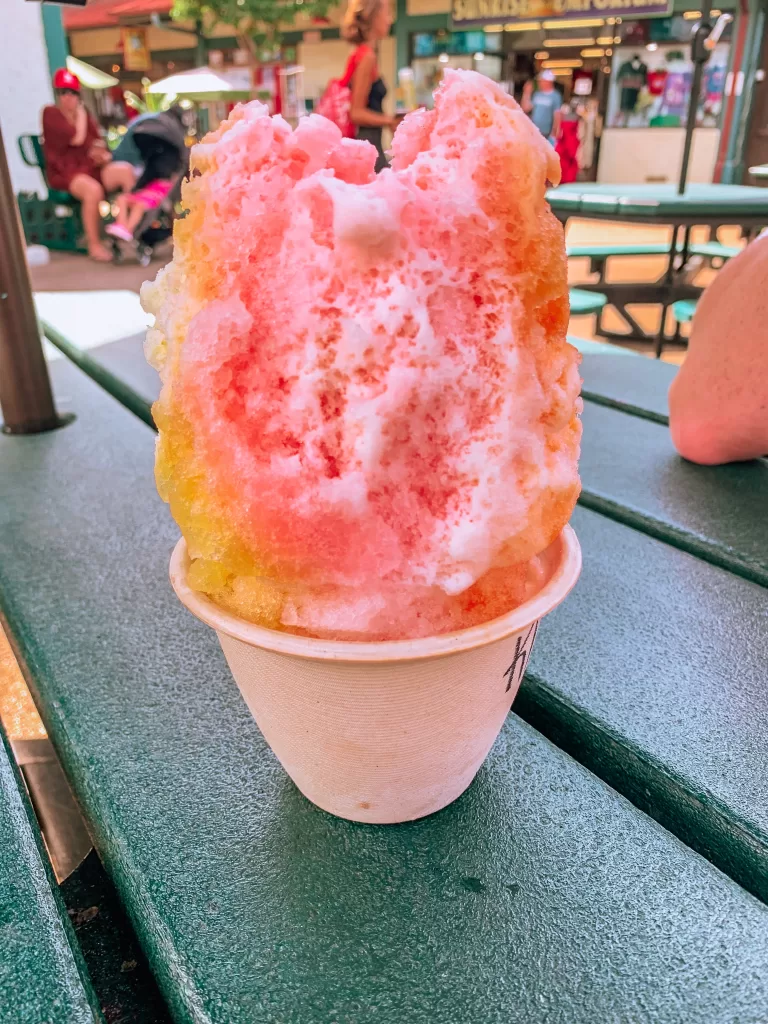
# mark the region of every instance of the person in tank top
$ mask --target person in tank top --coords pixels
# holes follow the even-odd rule
[[[342,25],[342,35],[356,47],[348,65],[354,67],[349,84],[351,93],[350,118],[356,129],[356,138],[370,142],[376,148],[378,155],[376,166],[377,173],[388,164],[382,145],[382,131],[386,126],[394,131],[399,121],[383,113],[383,102],[388,91],[379,73],[376,54],[376,47],[379,41],[388,36],[392,22],[390,0],[350,0]]]

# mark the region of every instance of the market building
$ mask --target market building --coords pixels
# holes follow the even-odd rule
[[[474,67],[507,85],[519,100],[526,82],[542,69],[552,70],[565,101],[577,96],[585,123],[586,178],[602,182],[674,182],[680,166],[693,69],[689,41],[700,14],[688,0],[656,3],[639,0],[453,0],[452,10],[435,11],[439,0],[408,0],[409,30],[397,23],[402,52],[399,57],[413,65],[420,99],[424,97],[443,66]],[[706,67],[693,144],[690,181],[740,181],[744,171],[744,156],[750,164],[768,158],[759,151],[768,108],[768,97],[762,99],[753,130],[749,130],[752,87],[764,81],[753,39],[763,39],[764,14],[760,8],[734,7],[735,0],[725,0],[714,13],[732,15]],[[420,18],[414,16],[423,5],[430,9]]]
[[[656,182],[675,179],[680,164],[692,73],[689,38],[700,14],[690,0],[397,0],[392,36],[380,47],[379,62],[393,104],[398,68],[412,67],[418,103],[428,104],[445,67],[472,67],[503,83],[517,97],[540,69],[552,70],[565,100],[577,96],[585,123],[584,178],[604,182]],[[693,181],[742,181],[747,165],[768,161],[768,90],[763,69],[765,12],[759,0],[719,0],[715,14],[732,16],[706,67],[693,144],[690,177]],[[171,0],[92,0],[85,8],[66,8],[63,18],[70,53],[119,78],[119,89],[139,90],[142,77],[155,79],[208,62],[233,69],[244,56],[227,25],[202,33],[199,26],[170,21]],[[304,69],[304,90],[309,110],[344,65],[350,49],[338,33],[342,8],[334,8],[322,22],[300,16],[283,34],[282,49],[271,64],[299,63]]]

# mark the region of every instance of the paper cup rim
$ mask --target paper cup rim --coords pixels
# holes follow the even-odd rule
[[[559,545],[559,555],[552,576],[535,596],[504,615],[482,624],[458,631],[409,640],[368,642],[324,640],[266,628],[239,617],[223,609],[208,597],[190,588],[187,578],[190,561],[186,543],[183,537],[176,544],[170,560],[170,580],[177,597],[195,616],[217,631],[247,644],[277,653],[308,659],[374,663],[418,660],[444,656],[488,645],[527,628],[552,610],[566,597],[578,579],[582,562],[580,545],[573,528],[567,524],[551,546]]]

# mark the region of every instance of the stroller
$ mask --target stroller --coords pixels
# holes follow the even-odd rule
[[[153,256],[155,247],[172,235],[176,207],[181,197],[181,181],[189,173],[189,151],[185,143],[185,130],[181,120],[182,108],[174,107],[168,111],[140,121],[132,131],[132,140],[141,157],[143,170],[134,188],[135,192],[160,179],[175,181],[173,187],[158,207],[148,210],[134,232],[137,259],[142,266],[148,266]],[[119,261],[122,257],[122,251],[118,243],[113,242],[113,257]]]

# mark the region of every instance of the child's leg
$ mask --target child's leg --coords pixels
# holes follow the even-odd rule
[[[118,211],[115,219],[117,224],[122,227],[126,227],[131,203],[131,198],[129,193],[120,193],[115,200]]]
[[[148,205],[134,198],[131,204],[131,208],[127,218],[126,225],[127,229],[133,234],[138,226],[141,220],[148,209]]]

